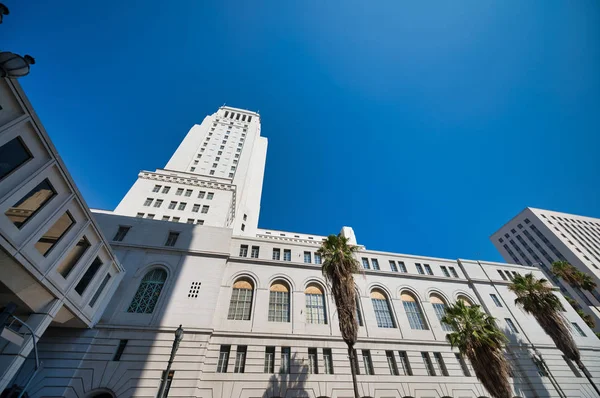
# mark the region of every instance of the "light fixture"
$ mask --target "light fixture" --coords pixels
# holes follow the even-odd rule
[[[30,69],[30,65],[35,64],[35,59],[28,55],[22,56],[15,54],[11,52],[0,52],[0,77],[17,78],[25,76],[29,73]]]

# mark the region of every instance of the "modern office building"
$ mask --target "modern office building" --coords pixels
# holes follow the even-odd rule
[[[595,331],[600,331],[600,287],[591,291],[587,291],[571,286],[551,273],[552,263],[556,261],[566,261],[581,271],[593,277],[594,281],[600,286],[600,219],[593,218],[533,208],[526,208],[497,231],[490,237],[493,243],[507,262],[538,267],[545,273],[546,277],[559,287],[566,296],[577,301],[585,313],[592,316],[596,324]]]
[[[63,326],[71,328],[87,329],[95,325],[123,276],[124,271],[101,231],[20,86],[15,80],[0,79],[0,312],[14,303],[13,316],[3,316],[0,325],[0,391],[4,390],[30,353],[34,356],[34,334],[36,340],[44,335],[48,327]]]
[[[162,384],[168,397],[238,398],[311,397],[349,398],[353,396],[347,351],[339,332],[335,305],[321,271],[321,258],[316,253],[324,236],[258,228],[262,183],[266,154],[266,139],[260,136],[260,117],[257,113],[224,106],[189,132],[165,168],[154,172],[144,171],[114,211],[95,210],[96,223],[110,241],[116,257],[127,272],[112,296],[98,323],[89,328],[51,327],[40,340],[40,355],[45,364],[28,389],[30,397],[156,397]],[[517,272],[543,275],[538,268],[478,261],[442,259],[370,250],[360,244],[351,228],[343,227],[341,232],[362,249],[357,255],[365,274],[355,276],[360,330],[356,348],[359,390],[363,397],[488,397],[467,361],[445,341],[448,327],[440,322],[447,304],[461,300],[470,305],[478,304],[495,317],[510,340],[506,351],[513,365],[514,396],[559,396],[556,383],[568,398],[592,396],[592,389],[578,369],[561,355],[533,318],[516,307],[507,286]],[[561,296],[584,362],[594,377],[600,377],[600,341]],[[184,333],[170,370],[166,371],[177,327],[181,325]],[[26,364],[12,382],[22,386],[32,365]],[[550,374],[530,355],[535,347],[542,354]]]

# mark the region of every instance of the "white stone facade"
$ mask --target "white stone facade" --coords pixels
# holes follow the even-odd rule
[[[590,292],[574,288],[560,279],[553,276],[550,271],[553,262],[563,260],[568,262],[579,270],[593,277],[594,281],[600,286],[600,219],[569,214],[533,208],[526,208],[497,231],[490,238],[506,261],[531,266],[536,266],[543,270],[547,278],[560,288],[565,295],[576,300],[585,312],[593,317],[596,325],[594,330],[600,333],[600,287]]]
[[[353,393],[346,348],[340,336],[335,306],[316,255],[323,236],[257,228],[266,152],[266,139],[260,136],[259,114],[224,106],[191,130],[164,169],[143,172],[114,212],[94,211],[95,221],[110,242],[117,261],[127,270],[97,324],[92,327],[51,327],[39,343],[44,366],[28,390],[31,397],[156,397],[171,351],[175,329],[181,324],[185,333],[168,377],[168,397],[244,398],[351,398]],[[514,395],[520,397],[559,397],[550,377],[539,373],[529,351],[535,347],[541,352],[554,378],[568,397],[591,397],[594,393],[584,377],[567,363],[533,318],[514,305],[514,295],[508,291],[509,278],[518,272],[543,275],[536,267],[463,260],[453,260],[374,251],[361,246],[351,227],[342,227],[342,233],[361,248],[356,258],[366,269],[355,277],[361,323],[357,346],[359,391],[363,397],[383,398],[488,397],[467,362],[462,362],[448,343],[438,317],[440,308],[459,299],[479,305],[495,317],[509,339],[507,354],[514,366]],[[561,296],[585,364],[595,378],[600,377],[600,342]],[[21,386],[32,368],[27,362],[13,381]],[[195,213],[188,207],[195,204],[211,206],[207,213]],[[230,126],[237,126],[237,136],[222,142]],[[171,201],[187,203],[183,210],[167,208]],[[212,199],[198,197],[200,191],[213,192]],[[234,160],[239,159],[233,177],[229,175]],[[217,152],[231,150],[228,159]]]

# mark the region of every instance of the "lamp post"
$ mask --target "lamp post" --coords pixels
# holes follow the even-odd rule
[[[17,78],[25,76],[30,73],[30,65],[35,64],[35,59],[29,55],[22,56],[6,51],[0,51],[0,78]],[[9,15],[9,9],[4,4],[0,3],[0,25],[3,21],[4,15]]]
[[[168,376],[175,356],[178,349],[179,345],[183,338],[184,332],[181,324],[175,332],[175,337],[167,367],[163,375],[160,388],[158,393],[157,398],[164,398],[165,391],[166,389]]]

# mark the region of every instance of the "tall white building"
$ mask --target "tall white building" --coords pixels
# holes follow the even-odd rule
[[[156,397],[163,381],[169,397],[238,398],[348,398],[353,395],[347,352],[339,331],[335,304],[321,272],[321,258],[316,253],[324,236],[257,228],[267,139],[260,137],[260,119],[256,113],[224,106],[191,130],[164,169],[143,172],[114,212],[97,210],[94,217],[126,272],[97,324],[90,328],[52,327],[39,342],[45,366],[29,388],[30,397]],[[447,326],[440,322],[447,304],[461,300],[470,305],[478,304],[495,317],[510,340],[506,351],[514,367],[512,383],[515,397],[558,397],[557,384],[567,397],[592,397],[593,391],[579,370],[563,357],[533,318],[514,305],[514,296],[507,288],[515,273],[543,274],[535,267],[475,261],[434,258],[370,250],[359,244],[352,228],[344,227],[341,232],[361,248],[357,257],[365,273],[356,277],[360,331],[357,346],[359,391],[363,397],[427,398],[440,397],[488,397],[467,361],[446,342]],[[600,341],[561,296],[583,360],[594,377],[600,377]],[[170,371],[165,372],[173,344],[174,332],[180,324],[186,330]],[[11,383],[22,386],[32,368],[27,363]],[[534,347],[540,351],[552,374],[548,374],[531,356]]]
[[[202,124],[193,126],[183,140],[165,167],[152,172],[146,171],[139,172],[138,179],[113,212],[116,214],[219,227],[232,228],[237,235],[254,236],[257,231],[267,146],[267,139],[260,136],[260,116],[255,112],[223,106],[215,113],[205,118]]]
[[[526,208],[498,230],[491,237],[492,242],[500,252],[506,261],[529,266],[536,266],[542,269],[548,278],[561,289],[566,296],[577,301],[585,312],[593,317],[596,325],[595,330],[600,332],[600,288],[596,288],[590,292],[571,286],[551,273],[552,263],[556,261],[566,261],[581,271],[593,277],[596,284],[600,286],[600,219],[581,216],[533,208]]]

